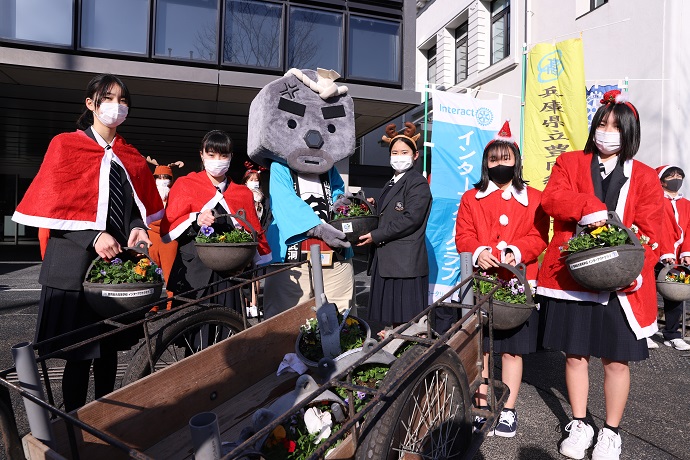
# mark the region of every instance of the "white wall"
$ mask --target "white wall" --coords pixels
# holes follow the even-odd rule
[[[461,15],[470,19],[469,59],[470,75],[462,85],[481,89],[475,93],[477,98],[490,99],[498,97],[495,93],[503,93],[503,117],[512,119],[513,135],[519,137],[522,44],[526,41],[529,46],[542,42],[556,42],[582,36],[584,49],[586,84],[619,84],[628,76],[630,99],[639,110],[642,129],[642,144],[637,158],[653,167],[663,164],[679,165],[690,175],[690,155],[684,155],[684,147],[690,144],[690,90],[687,83],[690,72],[690,51],[687,46],[690,32],[686,26],[690,13],[690,0],[612,0],[591,12],[581,15],[588,7],[589,0],[511,0],[511,56],[492,66],[488,66],[488,41],[481,42],[481,35],[473,37],[473,19],[478,27],[486,27],[484,37],[490,36],[488,13],[490,1],[436,0],[426,5],[417,21],[417,47],[427,49],[430,43],[443,37],[444,29]],[[418,52],[417,85],[422,87],[426,79],[426,61],[423,53]],[[450,79],[443,82],[450,91],[461,91]],[[525,35],[525,16],[527,9],[529,28]]]

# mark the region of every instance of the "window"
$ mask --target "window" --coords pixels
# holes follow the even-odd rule
[[[74,0],[0,0],[0,38],[15,40],[22,40],[61,46],[73,47],[73,26]]]
[[[590,10],[593,10],[601,6],[606,3],[607,3],[608,0],[590,0]]]
[[[456,45],[455,54],[456,69],[455,82],[457,84],[467,79],[468,73],[468,24],[466,21],[455,30],[455,41]]]
[[[113,4],[111,0],[82,0],[81,29],[80,47],[101,50],[107,50],[141,54],[147,54],[148,48],[149,0],[119,0],[116,14],[113,9]]]
[[[507,57],[510,53],[510,7],[509,0],[494,0],[491,5],[491,65]]]
[[[196,61],[216,61],[218,56],[217,52],[218,18],[218,0],[158,0],[156,9],[155,56],[174,58]]]
[[[430,85],[437,82],[437,50],[436,46],[432,46],[427,52],[427,79]]]
[[[402,53],[401,44],[401,22],[375,19],[350,15],[349,22],[348,61],[348,77],[352,78],[395,83],[400,83],[400,57]]]
[[[288,67],[316,69],[317,67],[336,70],[339,74],[343,75],[343,53],[344,49],[343,14],[333,13],[302,8],[290,7],[288,35]]]
[[[282,25],[283,7],[280,5],[254,1],[238,0],[231,0],[226,3],[225,26],[225,33],[223,51],[223,63],[272,69],[282,69],[283,62],[282,47],[282,35],[284,30]]]

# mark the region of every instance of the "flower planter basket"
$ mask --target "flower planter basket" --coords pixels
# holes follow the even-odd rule
[[[566,265],[571,275],[577,283],[591,291],[615,291],[631,284],[641,272],[644,264],[645,251],[636,235],[628,228],[623,226],[615,212],[609,212],[607,223],[625,230],[633,244],[590,249],[568,255],[566,259]],[[576,233],[581,232],[581,227],[578,226]]]
[[[241,209],[235,214],[216,215],[216,218],[223,217],[229,217],[242,221],[247,228],[251,229],[252,242],[232,243],[205,243],[195,242],[195,247],[200,259],[205,266],[222,275],[229,275],[242,269],[250,263],[256,253],[258,245],[256,231],[245,218],[245,211]]]
[[[93,266],[100,257],[92,262],[87,271],[83,286],[85,298],[90,307],[100,316],[107,318],[143,307],[160,299],[163,286],[163,282],[144,282],[111,284],[90,282],[86,280]],[[145,243],[140,242],[134,247],[124,249],[149,256]]]
[[[350,198],[353,204],[365,205],[372,215],[363,216],[343,217],[337,219],[331,218],[329,224],[335,228],[346,234],[346,240],[352,244],[359,243],[359,237],[370,232],[378,227],[379,219],[374,207],[367,202],[362,191]]]
[[[303,352],[300,348],[302,342],[303,332],[299,332],[295,345],[295,352],[299,359],[306,365],[311,368],[316,369],[318,368],[318,361],[315,361],[304,356]],[[360,318],[353,316],[348,317],[356,320],[358,324],[365,336],[364,340],[371,339],[371,330],[368,324]],[[333,359],[336,360],[341,357],[355,352],[362,348],[357,348],[344,351],[338,356]]]
[[[659,293],[663,298],[671,301],[680,302],[690,300],[690,284],[682,282],[670,281],[666,281],[666,276],[672,270],[683,272],[686,277],[690,277],[690,267],[683,265],[674,265],[670,264],[665,266],[660,271],[657,277],[656,286]]]
[[[532,312],[536,307],[530,287],[526,279],[526,266],[522,263],[514,266],[507,264],[499,264],[500,267],[511,272],[525,288],[525,293],[527,301],[523,304],[519,304],[502,301],[493,300],[493,327],[497,330],[509,330],[521,326],[528,319]],[[485,303],[482,310],[488,313],[489,303]]]

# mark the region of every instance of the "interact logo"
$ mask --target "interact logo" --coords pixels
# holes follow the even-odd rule
[[[439,106],[439,112],[446,113],[453,115],[468,116],[475,118],[477,123],[481,126],[488,126],[493,122],[494,118],[493,110],[483,107],[475,110],[474,108],[461,108],[451,107],[441,104]]]

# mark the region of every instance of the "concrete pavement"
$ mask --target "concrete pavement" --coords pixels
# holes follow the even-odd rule
[[[677,351],[662,344],[659,349],[650,350],[650,360],[631,364],[632,383],[629,400],[621,428],[623,444],[623,459],[690,459],[690,353]],[[562,427],[569,421],[570,413],[564,379],[564,357],[560,352],[543,351],[524,357],[524,379],[517,405],[519,428],[517,435],[511,439],[494,437],[486,439],[476,460],[493,459],[566,459],[558,453],[557,444],[563,438]],[[39,289],[37,279],[40,266],[37,262],[37,247],[23,249],[15,253],[0,249],[0,344],[6,351],[0,353],[0,369],[12,366],[10,347],[18,342],[32,340],[35,327]],[[590,415],[596,427],[603,427],[604,407],[602,366],[597,358],[590,361]],[[355,263],[357,303],[360,307],[358,314],[366,320],[369,279],[364,272],[365,263],[359,256]],[[21,433],[28,430],[19,401],[14,402]],[[59,392],[59,380],[53,384],[54,390]],[[500,376],[500,359],[497,359],[497,371]],[[51,365],[60,366],[61,362],[57,361]],[[590,450],[585,458],[592,458]]]

